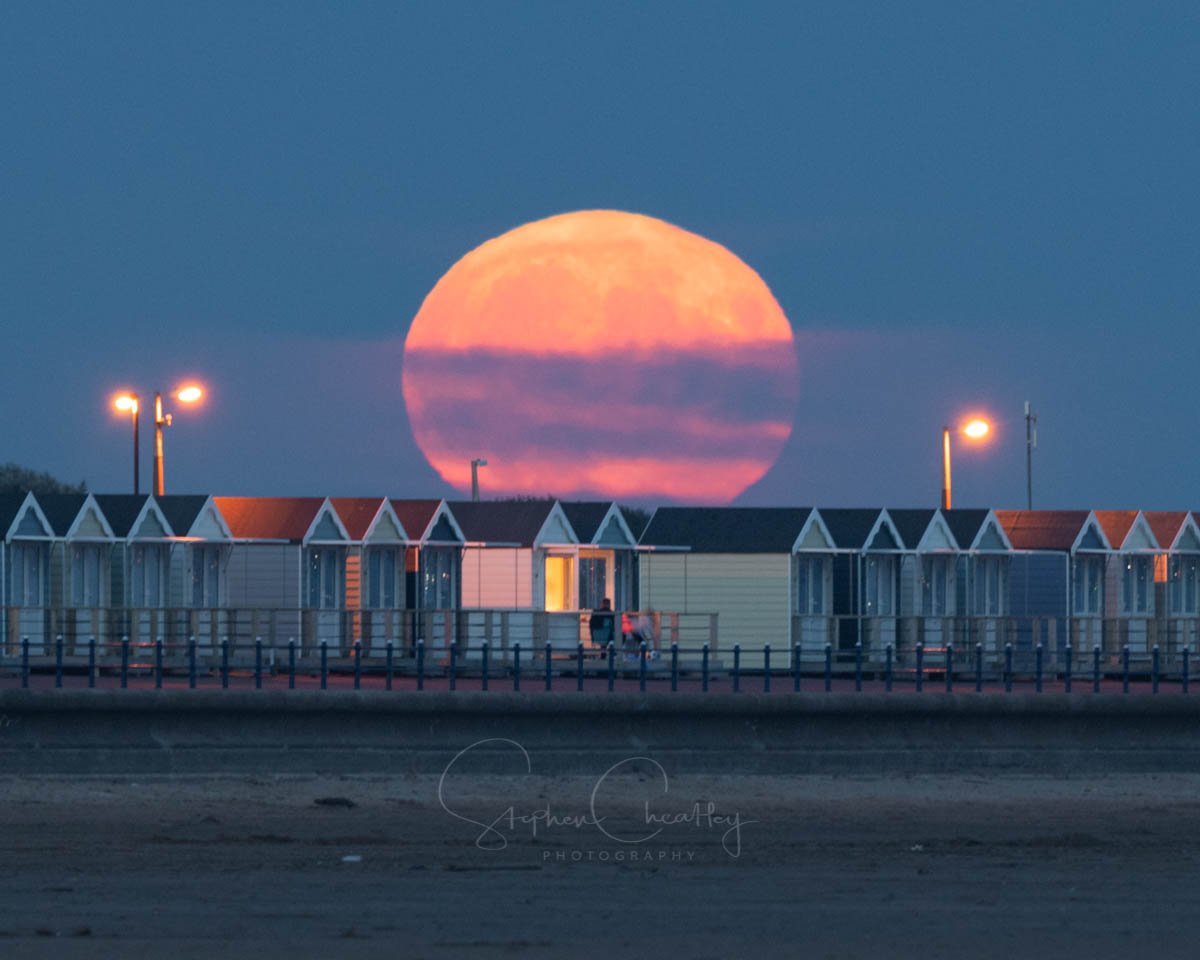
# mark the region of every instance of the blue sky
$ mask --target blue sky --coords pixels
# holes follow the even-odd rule
[[[94,490],[125,490],[129,482],[128,428],[104,406],[110,389],[129,383],[151,390],[195,371],[213,385],[206,410],[181,414],[168,435],[168,486],[179,492],[449,495],[410,436],[398,385],[403,337],[424,296],[455,259],[516,224],[568,210],[608,206],[657,216],[723,243],[764,276],[797,331],[802,375],[794,435],[775,468],[741,499],[747,503],[933,505],[938,495],[940,425],[964,407],[989,407],[1002,418],[994,445],[956,458],[956,503],[1020,507],[1024,500],[1023,401],[1031,398],[1041,417],[1034,495],[1039,506],[1200,507],[1197,376],[1200,288],[1200,13],[1193,3],[807,4],[608,3],[346,4],[5,3],[0,18],[0,312],[4,349],[0,457],[88,482]]]

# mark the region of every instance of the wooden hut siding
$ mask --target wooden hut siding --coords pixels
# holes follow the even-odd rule
[[[1008,602],[1010,615],[1017,618],[1066,618],[1069,610],[1069,557],[1066,553],[1048,552],[1016,552],[1010,558],[1008,584]]]
[[[362,593],[362,555],[361,548],[351,547],[346,550],[344,561],[345,565],[344,602],[345,607],[350,610],[356,610],[361,609]]]
[[[686,553],[643,553],[639,562],[640,569],[638,607],[642,610],[659,610],[682,611],[687,608],[688,586],[686,563],[687,557]]]
[[[918,616],[922,614],[923,586],[922,557],[915,554],[906,554],[900,557],[898,610],[901,616]]]
[[[297,609],[300,605],[299,582],[300,546],[293,544],[235,543],[230,550],[226,591],[226,605],[231,608],[258,609]]]
[[[462,604],[463,608],[500,609],[531,609],[533,605],[533,550],[526,548],[474,548],[464,551],[462,563]]]

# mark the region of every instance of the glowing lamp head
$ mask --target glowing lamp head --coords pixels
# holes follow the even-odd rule
[[[962,431],[963,435],[972,440],[983,440],[989,435],[991,428],[989,423],[985,420],[976,418],[969,421],[963,426]]]
[[[184,387],[178,390],[175,395],[176,399],[184,403],[194,403],[199,401],[204,395],[203,389],[200,386],[192,384]]]
[[[138,409],[138,400],[136,396],[129,394],[121,394],[114,398],[113,405],[117,411],[125,413],[136,413]]]

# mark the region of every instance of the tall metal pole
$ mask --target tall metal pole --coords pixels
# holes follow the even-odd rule
[[[951,509],[951,464],[950,441],[950,430],[948,426],[943,427],[943,470],[942,507],[945,511]]]
[[[164,478],[163,429],[164,423],[169,423],[169,419],[165,419],[163,414],[161,393],[156,391],[155,396],[155,443],[154,466],[154,488],[156,496],[164,496]]]
[[[134,398],[132,413],[133,445],[133,486],[135,495],[140,494],[140,483],[139,466],[140,462],[139,443],[139,424],[140,400]]]
[[[1030,401],[1025,401],[1024,412],[1026,427],[1027,458],[1027,509],[1032,510],[1032,452],[1036,444],[1036,427],[1037,417],[1032,411]]]
[[[471,460],[471,495],[472,501],[480,501],[480,495],[478,477],[478,466],[487,466],[487,460],[483,458],[477,458]]]

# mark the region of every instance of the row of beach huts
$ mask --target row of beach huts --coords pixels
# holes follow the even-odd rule
[[[1200,623],[1200,525],[1189,511],[659,507],[648,518],[612,503],[547,500],[450,501],[430,499],[29,494],[0,494],[0,597],[7,655],[26,638],[36,654],[61,636],[73,655],[86,643],[150,642],[246,645],[256,639],[274,649],[293,641],[303,657],[322,643],[343,654],[355,644],[369,657],[391,644],[402,655],[421,641],[429,648],[489,646],[494,649],[594,649],[590,613],[607,599],[617,613],[615,643],[622,643],[622,622],[656,647],[701,648],[727,655],[737,644],[746,667],[762,666],[764,643],[781,652],[771,663],[784,667],[797,644],[804,658],[879,656],[889,645],[901,659],[921,644],[926,651],[977,646],[993,657],[1007,645],[1135,651],[1195,649]]]

